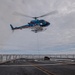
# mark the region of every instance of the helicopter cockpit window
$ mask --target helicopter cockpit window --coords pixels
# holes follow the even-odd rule
[[[43,25],[41,22],[40,25]]]

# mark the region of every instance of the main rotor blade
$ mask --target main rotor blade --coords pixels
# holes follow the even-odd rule
[[[56,12],[58,11],[53,11],[51,12],[50,12],[46,14],[36,17],[34,17],[22,14],[22,13],[15,12],[14,15],[18,15],[31,18],[35,19],[46,16],[54,14],[58,13]]]
[[[26,17],[33,18],[33,17],[26,15],[25,15],[21,13],[15,12],[14,15],[18,15]]]
[[[41,16],[37,17],[38,18],[50,15],[58,13],[56,12],[58,11],[53,11],[51,12],[50,12]]]

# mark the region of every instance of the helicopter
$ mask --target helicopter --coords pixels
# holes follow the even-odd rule
[[[35,20],[31,20],[28,24],[17,27],[13,27],[13,26],[14,25],[10,24],[11,29],[14,30],[21,29],[30,28],[31,30],[32,31],[36,33],[40,31],[43,31],[44,29],[44,27],[46,27],[50,25],[50,22],[47,21],[43,19],[37,19],[43,17],[56,13],[56,11],[53,11],[51,12],[41,16],[36,17],[32,17],[27,15],[24,15],[20,13],[15,13],[18,15],[25,16],[26,17],[33,18]],[[46,30],[46,29],[45,28],[45,30]]]

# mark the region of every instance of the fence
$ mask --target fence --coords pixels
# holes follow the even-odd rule
[[[0,54],[0,64],[2,62],[9,61],[21,58],[32,59],[42,59],[46,56],[51,58],[52,59],[71,59],[75,60],[75,54],[51,54],[53,55],[49,54],[43,54],[45,55],[41,54],[39,55],[33,54]]]

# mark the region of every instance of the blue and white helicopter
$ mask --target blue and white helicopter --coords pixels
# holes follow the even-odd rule
[[[43,31],[44,29],[44,27],[46,27],[50,25],[50,22],[43,20],[44,19],[39,20],[38,18],[39,18],[49,15],[56,13],[56,11],[52,11],[52,12],[46,14],[38,17],[33,17],[21,14],[22,13],[16,13],[19,15],[31,18],[35,19],[33,20],[31,20],[28,24],[21,26],[17,27],[13,27],[11,23],[10,25],[12,30],[23,29],[28,28],[32,29],[30,30],[36,33],[40,31]]]

